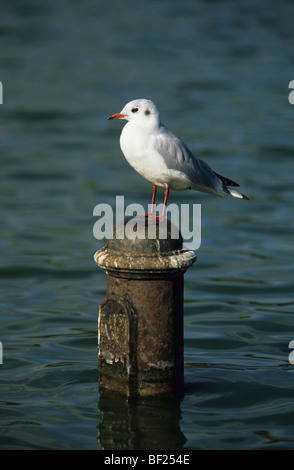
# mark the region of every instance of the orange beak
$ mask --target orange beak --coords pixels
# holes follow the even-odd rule
[[[108,117],[107,120],[122,119],[126,118],[125,117],[125,115],[120,113],[115,113],[117,114],[114,114]]]

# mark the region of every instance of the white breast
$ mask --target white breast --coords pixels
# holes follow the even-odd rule
[[[144,129],[129,122],[124,127],[121,134],[120,141],[121,150],[129,164],[143,177],[157,186],[164,187],[168,184],[171,189],[185,189],[190,186],[190,182],[182,172],[168,169],[164,159],[156,149],[154,142],[154,138]]]

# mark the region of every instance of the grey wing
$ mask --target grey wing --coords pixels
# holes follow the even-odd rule
[[[170,131],[166,127],[162,126],[163,128],[161,133],[157,137],[157,144],[158,150],[164,159],[169,169],[173,169],[183,172],[188,177],[191,182],[191,189],[196,189],[208,192],[212,192],[217,194],[224,195],[223,183],[219,176],[211,169],[207,163],[195,157],[183,141]]]

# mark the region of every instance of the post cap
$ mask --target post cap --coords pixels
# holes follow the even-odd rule
[[[194,252],[183,248],[183,238],[178,228],[166,219],[160,223],[158,220],[151,220],[146,217],[137,216],[133,218],[125,218],[123,222],[117,225],[113,231],[108,237],[108,244],[95,253],[94,258],[98,265],[107,272],[117,276],[134,277],[134,275],[159,275],[174,274],[185,271],[191,265],[195,262],[196,256]]]

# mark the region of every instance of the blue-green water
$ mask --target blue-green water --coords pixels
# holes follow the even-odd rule
[[[1,193],[1,298],[0,337],[3,347],[3,363],[0,367],[0,449],[294,449],[294,365],[289,363],[289,342],[294,339],[293,242],[294,106],[288,102],[289,82],[294,79],[293,1],[143,1],[113,2],[52,0],[47,2],[21,0],[0,2],[0,80],[3,85],[3,102],[0,106]],[[97,385],[97,309],[106,292],[106,276],[93,261],[94,252],[104,244],[93,237],[93,209],[99,202],[115,204],[115,195],[124,195],[126,203],[150,204],[151,188],[125,161],[118,146],[122,122],[106,122],[106,117],[121,110],[127,101],[140,97],[152,99],[158,105],[164,122],[218,172],[238,181],[250,200],[224,199],[198,193],[171,192],[170,203],[202,203],[202,239],[197,261],[185,275],[185,397],[179,405],[158,402],[129,405],[100,397]]]

